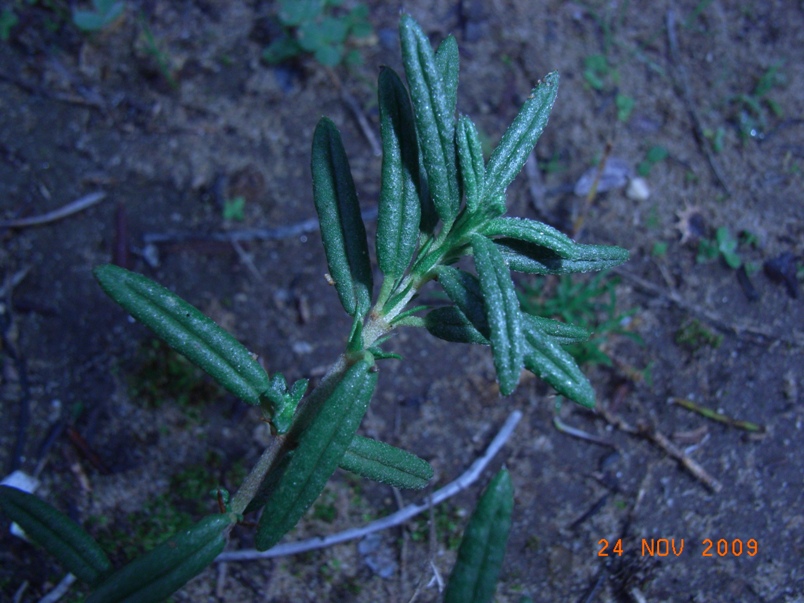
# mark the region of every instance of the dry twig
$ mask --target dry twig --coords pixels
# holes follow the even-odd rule
[[[731,192],[713,155],[709,149],[704,134],[704,130],[694,104],[690,88],[688,74],[679,54],[678,43],[675,32],[675,12],[669,8],[666,19],[666,26],[671,60],[674,64],[677,75],[674,79],[677,87],[681,89],[685,106],[692,122],[694,135],[699,148],[706,158],[711,170],[719,184],[730,197]]]
[[[59,220],[84,210],[98,203],[106,197],[106,193],[102,192],[94,192],[78,199],[50,212],[37,216],[16,219],[0,222],[0,228],[15,228],[37,226],[45,224]]]
[[[676,460],[695,477],[715,493],[721,492],[722,484],[708,473],[700,464],[686,454],[665,436],[653,427],[646,424],[634,427],[601,405],[596,411],[611,425],[627,433],[643,437],[658,447],[667,455]]]

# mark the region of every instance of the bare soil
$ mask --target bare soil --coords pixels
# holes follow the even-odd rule
[[[361,48],[363,65],[330,73],[309,58],[276,69],[259,60],[271,34],[272,3],[237,0],[129,1],[124,18],[98,34],[82,35],[70,23],[67,2],[47,3],[12,3],[21,19],[0,47],[0,220],[41,215],[97,190],[107,193],[104,201],[74,215],[37,227],[1,229],[3,279],[0,456],[4,474],[19,467],[42,480],[38,492],[115,546],[114,562],[124,561],[122,544],[150,521],[165,521],[153,500],[180,499],[190,472],[228,486],[256,459],[268,436],[257,414],[203,382],[188,401],[158,387],[151,405],[131,392],[147,390],[150,334],[106,298],[90,274],[93,267],[115,259],[169,287],[220,322],[286,378],[319,377],[342,349],[350,325],[323,276],[326,268],[318,233],[283,230],[314,217],[308,164],[311,135],[320,115],[329,115],[341,128],[364,208],[376,206],[380,163],[346,99],[348,95],[377,134],[375,77],[381,64],[401,70],[396,29],[400,9],[411,12],[436,43],[453,32],[461,48],[460,111],[474,117],[491,144],[498,139],[537,79],[553,69],[561,72],[560,96],[535,154],[538,169],[520,177],[509,192],[510,214],[542,219],[570,233],[581,216],[580,241],[623,245],[633,253],[616,286],[617,311],[637,310],[624,326],[643,341],[613,335],[604,345],[614,364],[586,368],[605,414],[562,405],[561,421],[611,443],[607,448],[556,430],[553,392],[531,377],[508,399],[498,396],[489,350],[441,343],[415,331],[399,334],[396,347],[406,360],[383,363],[380,388],[362,431],[415,451],[436,467],[435,488],[455,478],[481,453],[513,408],[525,416],[491,469],[507,465],[517,488],[514,522],[496,601],[725,601],[804,602],[804,513],[801,300],[761,270],[749,273],[756,300],[722,260],[698,264],[695,236],[682,238],[678,216],[692,207],[692,230],[711,238],[718,227],[753,233],[757,243],[738,248],[743,259],[756,267],[785,253],[800,260],[804,251],[804,205],[801,201],[804,18],[797,2],[533,2],[529,1],[368,3],[377,38]],[[408,601],[419,586],[418,601],[440,600],[433,570],[449,575],[457,536],[489,475],[440,509],[433,543],[422,520],[383,534],[373,557],[357,541],[294,557],[211,568],[173,597],[174,601]],[[340,531],[393,511],[399,503],[391,491],[338,473],[311,514],[288,539]],[[36,601],[65,575],[46,554],[4,532],[0,552],[0,600]],[[572,192],[577,179],[604,156],[607,147],[634,172],[654,145],[669,153],[649,170],[649,198],[631,199],[622,187],[598,194],[590,205]],[[667,402],[681,397],[765,428],[754,434]],[[664,436],[714,480],[700,479],[659,446]],[[274,238],[220,243],[215,234],[269,228]],[[599,91],[590,86],[589,60],[597,54],[606,58]],[[224,202],[245,197],[243,221],[223,220]],[[216,509],[213,499],[180,503],[193,518]],[[711,337],[684,344],[677,335],[692,324]],[[252,530],[238,527],[229,548],[251,547]],[[618,120],[618,96],[634,99],[633,112]],[[676,546],[665,555],[642,548],[662,539]],[[774,68],[777,74],[764,96],[756,84]],[[670,45],[668,14],[672,11],[677,49]],[[402,502],[420,500],[420,493],[402,492]],[[696,137],[696,119],[712,137]],[[84,593],[76,584],[67,600]]]

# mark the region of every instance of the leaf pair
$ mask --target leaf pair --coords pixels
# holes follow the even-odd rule
[[[587,339],[590,334],[583,329],[545,318],[531,316],[521,311],[512,280],[501,254],[493,243],[481,235],[473,235],[472,242],[478,278],[452,267],[442,266],[437,269],[438,279],[448,296],[455,305],[431,311],[423,320],[430,334],[449,341],[490,344],[501,391],[505,396],[515,389],[523,366],[551,385],[560,393],[585,406],[594,406],[594,391],[572,357],[560,345]]]
[[[446,37],[435,54],[427,37],[410,15],[403,15],[400,24],[400,38],[404,65],[415,113],[415,121],[429,188],[436,212],[444,225],[445,229],[449,229],[458,214],[460,204],[455,149],[455,111],[457,96],[459,61],[457,43],[452,36]]]
[[[162,601],[207,567],[224,548],[228,531],[237,520],[233,514],[214,515],[205,518],[190,528],[172,536],[149,552],[114,572],[104,552],[93,538],[70,518],[37,497],[12,487],[0,486],[0,507],[6,515],[21,526],[26,534],[44,547],[78,578],[95,587],[86,603],[104,603],[110,601],[128,601],[140,603],[156,603]]]
[[[269,475],[266,482],[248,511],[255,510],[265,502],[255,541],[259,550],[266,550],[278,542],[284,534],[291,530],[318,497],[336,468],[340,467],[380,482],[403,488],[423,488],[432,476],[432,469],[427,462],[405,451],[372,439],[356,436],[356,432],[364,415],[377,384],[377,371],[370,358],[359,360],[348,369],[334,386],[298,437],[298,443],[275,472]]]
[[[47,549],[61,564],[78,578],[92,585],[97,584],[112,571],[112,567],[105,553],[93,538],[80,526],[68,517],[44,501],[33,495],[13,487],[2,485],[0,489],[0,509],[23,529],[26,535]]]

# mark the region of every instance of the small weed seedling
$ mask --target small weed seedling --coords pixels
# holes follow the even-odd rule
[[[227,199],[224,203],[222,214],[223,220],[242,221],[245,219],[245,205],[246,199],[242,196],[237,196],[231,199]]]
[[[272,42],[263,52],[263,59],[270,64],[278,64],[304,54],[311,54],[321,64],[328,67],[333,67],[342,63],[351,64],[359,64],[362,60],[358,50],[348,47],[351,41],[368,40],[373,34],[373,29],[368,19],[368,8],[360,3],[347,12],[336,11],[342,2],[338,0],[279,0],[278,19],[284,34]]]
[[[396,328],[416,328],[448,341],[489,346],[502,396],[516,390],[523,367],[540,377],[564,396],[588,407],[594,406],[594,390],[564,346],[580,342],[590,335],[586,329],[522,311],[510,271],[542,275],[561,275],[607,269],[626,261],[629,252],[618,247],[577,243],[559,231],[534,220],[506,216],[506,189],[524,165],[547,122],[558,91],[559,76],[552,72],[539,81],[487,162],[484,158],[477,129],[467,116],[456,117],[459,54],[456,41],[450,35],[434,51],[426,35],[409,15],[399,25],[407,87],[390,67],[380,70],[378,93],[383,156],[375,250],[382,282],[376,290],[366,234],[347,157],[337,126],[323,117],[312,135],[313,196],[330,276],[339,300],[353,323],[343,352],[311,392],[305,378],[289,385],[281,373],[269,375],[251,352],[197,309],[148,278],[112,265],[99,266],[94,272],[102,288],[130,314],[241,400],[260,409],[274,436],[233,496],[219,487],[209,505],[217,510],[121,567],[115,570],[102,547],[78,524],[39,498],[8,486],[0,486],[0,508],[92,590],[86,603],[118,601],[160,602],[209,565],[225,547],[230,532],[247,517],[257,523],[255,542],[260,551],[273,547],[315,503],[336,467],[399,488],[424,488],[434,473],[429,464],[414,454],[356,433],[379,382],[382,364],[400,358],[392,349]],[[465,532],[445,600],[450,601],[491,601],[511,522],[514,488],[505,469],[490,482]],[[450,302],[446,305],[411,305],[421,289],[437,282]],[[562,307],[583,291],[570,284],[560,289]],[[614,289],[596,280],[593,297]]]
[[[782,64],[778,63],[768,68],[758,81],[751,93],[737,95],[730,100],[736,114],[735,119],[741,139],[745,142],[748,138],[763,139],[768,129],[770,116],[781,118],[784,114],[779,104],[770,97],[769,93],[776,87],[784,83],[785,79],[784,74],[780,71]]]
[[[728,267],[736,270],[744,266],[748,273],[756,272],[758,267],[749,263],[745,263],[737,251],[740,246],[750,246],[756,244],[756,238],[751,232],[743,231],[737,239],[726,226],[716,228],[715,239],[700,239],[696,259],[697,263],[706,263],[721,257]]]
[[[654,166],[655,165],[665,160],[670,155],[665,147],[659,145],[655,145],[648,150],[643,161],[641,161],[637,167],[637,173],[643,177],[647,177]]]

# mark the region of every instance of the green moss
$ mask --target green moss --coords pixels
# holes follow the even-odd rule
[[[696,319],[692,319],[683,325],[675,334],[674,340],[676,344],[690,352],[696,352],[704,347],[718,348],[721,344],[723,339],[722,335],[717,334],[711,331]]]
[[[137,367],[129,380],[129,397],[147,408],[158,408],[167,402],[174,402],[188,410],[219,399],[224,395],[224,391],[202,371],[159,339],[154,338],[143,343],[137,355]]]

